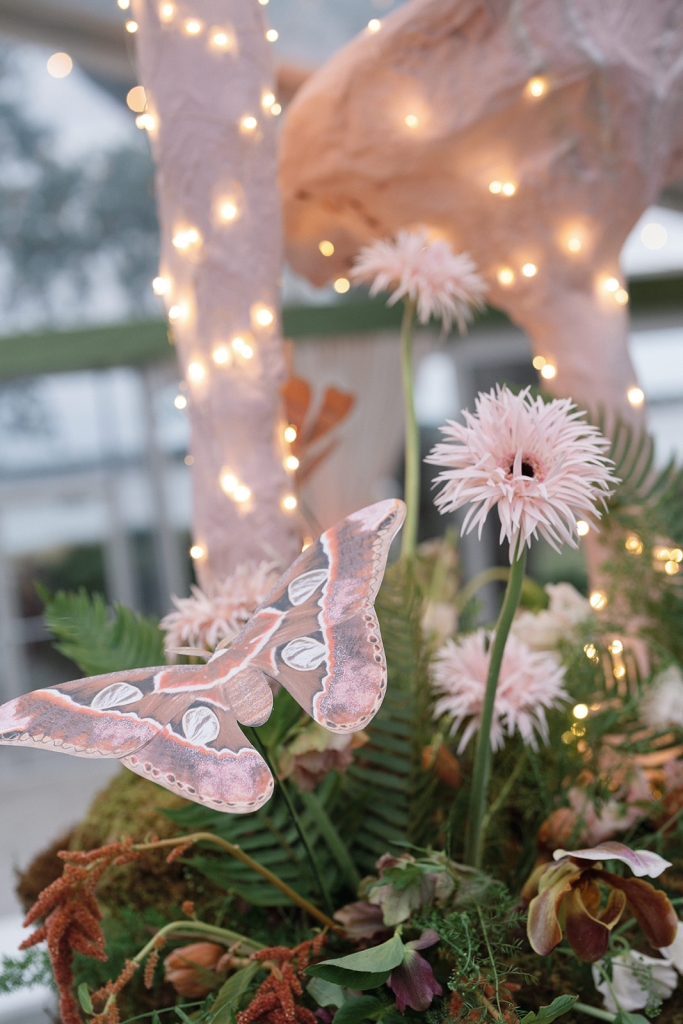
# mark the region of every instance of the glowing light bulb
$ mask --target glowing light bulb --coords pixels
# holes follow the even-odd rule
[[[298,468],[300,464],[299,460],[296,456],[290,455],[285,460],[285,466],[289,471],[294,471]]]
[[[643,390],[637,386],[630,387],[627,392],[627,401],[634,407],[638,407],[643,404],[645,397]]]
[[[269,0],[258,0],[259,4],[263,6],[265,6],[268,4]]]
[[[143,86],[138,85],[129,90],[126,97],[126,103],[130,110],[137,113],[140,113],[144,111],[146,104],[146,93]]]
[[[257,128],[258,122],[256,118],[252,115],[248,115],[243,117],[240,123],[241,130],[248,133],[252,132]]]
[[[251,496],[251,492],[250,488],[243,484],[239,484],[233,491],[233,497],[236,502],[241,503],[247,502]]]
[[[172,284],[168,278],[162,276],[158,276],[153,279],[152,286],[154,294],[158,296],[162,296],[169,293]]]
[[[236,219],[238,212],[237,204],[232,200],[227,200],[221,204],[219,211],[220,218],[226,222],[230,222]]]
[[[509,267],[505,267],[498,272],[497,277],[500,284],[504,286],[510,286],[514,282],[515,278],[513,270]]]
[[[528,96],[534,98],[539,98],[546,92],[547,84],[545,79],[537,75],[529,80],[526,86],[525,91]]]
[[[173,322],[186,319],[188,312],[188,307],[186,303],[180,303],[171,306],[168,311],[168,319]]]
[[[538,355],[533,358],[532,364],[535,369],[540,370],[546,365],[546,360],[544,356]]]
[[[670,554],[671,560],[679,563],[683,562],[683,550],[679,548],[671,549]]]
[[[215,348],[212,353],[212,360],[218,365],[224,365],[228,363],[230,359],[230,353],[226,346],[222,345]]]
[[[535,264],[528,262],[530,263],[525,263],[522,267],[522,273],[525,277],[529,278],[533,277],[537,274],[538,270],[537,266]]]
[[[418,117],[414,114],[407,114],[404,119],[405,124],[410,128],[416,128],[419,122]]]
[[[339,294],[343,294],[349,291],[350,287],[350,283],[348,279],[344,277],[340,277],[335,280],[333,284],[334,291]]]
[[[286,510],[290,511],[295,509],[298,503],[296,497],[293,495],[287,495],[282,501],[282,507]]]
[[[172,243],[175,247],[181,251],[185,251],[194,246],[197,246],[201,241],[201,236],[199,232],[196,228],[192,227],[187,229],[179,231],[173,236]]]
[[[603,591],[595,590],[589,595],[589,604],[594,610],[599,611],[605,608],[608,601],[607,596]]]
[[[283,436],[285,441],[289,443],[293,443],[297,437],[297,429],[292,425],[290,425],[285,428]]]
[[[573,253],[578,253],[582,248],[582,244],[581,239],[575,236],[571,236],[573,237],[568,238],[566,244],[568,250]]]
[[[577,534],[580,536],[585,536],[589,533],[590,529],[589,523],[583,520],[577,520]]]
[[[279,38],[279,34],[276,29],[270,28],[266,33],[266,37],[267,41],[271,42],[275,42]]]
[[[374,33],[378,32],[381,28],[381,22],[379,19],[373,18],[368,23],[367,27],[369,32]]]
[[[128,33],[133,34],[137,32],[139,27],[137,22],[133,20],[130,20],[125,23],[125,28]]]
[[[277,116],[281,113],[282,109],[282,104],[275,102],[270,109],[272,115]]]
[[[159,9],[159,14],[162,21],[166,22],[170,21],[173,17],[175,13],[175,8],[174,4],[170,3],[163,3]]]
[[[495,180],[489,183],[489,191],[493,194],[501,194],[503,186],[501,181]]]
[[[272,92],[268,92],[263,95],[261,103],[264,110],[271,109],[275,102],[275,96]]]
[[[185,409],[187,406],[187,398],[181,394],[177,394],[174,399],[174,405],[176,409],[181,410]]]
[[[607,646],[610,653],[615,655],[623,653],[624,647],[623,643],[620,639],[615,639]]]
[[[334,244],[328,240],[321,240],[318,245],[319,250],[323,256],[328,257],[333,256],[335,249]]]
[[[573,716],[578,719],[583,719],[587,717],[589,712],[589,709],[587,705],[582,703],[578,703],[580,704],[575,705],[572,712]]]
[[[643,226],[640,234],[641,240],[644,246],[651,250],[658,250],[662,248],[666,245],[668,238],[668,234],[666,228],[662,225],[656,222],[650,222]]]
[[[607,292],[613,293],[617,292],[620,286],[618,279],[614,277],[608,277],[604,282],[604,287]]]
[[[204,557],[205,553],[205,549],[200,545],[196,544],[191,546],[189,553],[193,560],[198,560]]]
[[[506,196],[511,196],[515,194],[516,190],[516,185],[511,182],[505,182],[502,186],[502,193]]]
[[[202,24],[199,20],[195,19],[189,19],[184,23],[184,28],[185,32],[189,35],[197,35],[201,33],[202,29]]]
[[[643,543],[638,536],[634,534],[630,534],[625,541],[625,547],[628,552],[632,554],[639,555],[643,552],[644,548]]]
[[[56,78],[63,78],[69,75],[73,67],[73,63],[72,58],[66,53],[62,52],[58,52],[51,55],[46,64],[47,70],[51,77]]]
[[[273,310],[263,304],[257,303],[252,306],[250,311],[251,319],[255,325],[262,328],[266,328],[272,326],[275,320],[275,315]]]
[[[555,366],[551,364],[546,362],[546,364],[541,368],[540,373],[543,378],[549,380],[554,378],[557,374],[557,370]]]
[[[122,10],[128,10],[130,6],[130,0],[117,0],[117,6]]]
[[[674,575],[678,574],[680,570],[680,564],[673,560],[670,560],[665,563],[664,568],[666,574],[670,575]]]
[[[147,112],[140,114],[136,117],[135,122],[137,127],[151,132],[156,126],[156,118],[151,114]]]
[[[619,288],[615,294],[615,300],[618,304],[623,305],[627,304],[629,299],[629,295],[627,291],[623,288]]]
[[[231,343],[233,350],[244,359],[251,359],[253,355],[253,348],[240,336],[233,338]]]
[[[226,494],[231,495],[233,494],[239,485],[239,482],[235,475],[228,471],[224,471],[220,477],[220,485],[222,489]]]
[[[204,366],[200,363],[196,361],[192,361],[188,366],[187,374],[190,380],[197,382],[203,380],[206,374]]]
[[[594,644],[589,643],[584,646],[584,652],[589,659],[594,659],[597,655],[597,650]]]

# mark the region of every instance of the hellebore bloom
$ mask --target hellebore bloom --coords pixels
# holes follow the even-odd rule
[[[384,925],[394,926],[407,920],[413,912],[425,906],[444,901],[449,898],[456,885],[451,873],[451,863],[443,855],[433,854],[418,861],[410,854],[405,853],[397,857],[387,853],[377,861],[376,866],[379,872],[379,879],[368,886],[368,901],[382,909]]]
[[[395,993],[397,1010],[404,1012],[407,1005],[417,1011],[423,1011],[429,1008],[435,995],[441,995],[443,990],[440,984],[436,981],[431,966],[417,951],[431,946],[439,941],[439,935],[432,929],[424,930],[419,939],[404,943],[404,958],[402,963],[393,970],[386,983]]]
[[[667,947],[675,941],[678,924],[676,913],[665,893],[638,878],[624,878],[602,869],[601,860],[619,860],[628,865],[636,876],[658,877],[670,864],[658,855],[646,850],[633,851],[621,843],[607,842],[592,849],[573,851],[556,850],[554,856],[558,863],[538,867],[524,886],[522,897],[530,900],[527,924],[527,932],[531,946],[540,955],[547,956],[563,937],[562,918],[567,941],[576,954],[585,961],[592,963],[601,959],[607,951],[611,931],[620,920],[627,906],[638,922],[645,936],[654,948]],[[608,899],[603,907],[599,883],[608,889]]]
[[[601,964],[593,964],[592,971],[595,987],[603,996],[605,1008],[614,1014],[621,1010],[628,1012],[646,1008],[651,999],[662,1000],[670,998],[678,985],[678,977],[669,960],[651,957],[633,950],[616,956],[612,960],[612,976],[611,985],[620,1006],[617,1006],[609,984],[600,970]]]

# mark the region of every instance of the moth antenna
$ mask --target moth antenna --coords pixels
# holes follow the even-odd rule
[[[175,654],[189,656],[201,657],[205,659],[210,659],[212,653],[204,649],[189,647],[180,647],[176,648],[167,648],[166,652],[170,654]]]

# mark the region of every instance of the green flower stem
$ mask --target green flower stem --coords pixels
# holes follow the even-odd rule
[[[488,673],[480,726],[477,737],[466,834],[464,863],[481,868],[483,851],[483,823],[485,814],[492,759],[490,737],[496,693],[501,665],[507,639],[514,615],[519,603],[526,564],[526,546],[512,563],[502,607],[496,626],[491,648]]]
[[[415,554],[418,530],[420,493],[420,437],[414,409],[412,351],[412,340],[417,301],[407,298],[404,303],[404,311],[401,329],[401,360],[405,422],[405,458],[404,497],[407,508],[402,534],[401,558],[412,558]]]
[[[580,1002],[576,1002],[571,1009],[574,1011],[579,1012],[595,1018],[602,1021],[615,1022],[617,1019],[616,1015],[608,1011]]]
[[[240,941],[246,948],[250,952],[265,948],[262,944],[230,930],[192,920],[184,921],[174,921],[162,927],[154,936],[139,952],[133,959],[135,963],[141,963],[154,948],[159,938],[164,937],[174,932],[180,937],[186,938],[203,936],[216,938],[229,945]]]

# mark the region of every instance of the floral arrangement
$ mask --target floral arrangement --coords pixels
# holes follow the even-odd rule
[[[417,546],[416,440],[411,401],[410,339],[415,315],[461,319],[482,300],[480,282],[469,257],[452,255],[444,242],[406,234],[361,254],[357,274],[405,299],[403,350],[407,402],[406,523],[401,556],[389,567],[377,603],[390,677],[382,709],[362,733],[336,736],[311,721],[282,689],[267,723],[251,731],[277,777],[276,795],[260,811],[235,817],[184,801],[124,771],[61,850],[47,855],[21,881],[30,924],[37,925],[18,958],[5,961],[0,989],[51,978],[58,991],[63,1024],[180,1020],[186,1024],[354,1024],[408,1020],[542,1024],[596,1020],[627,1024],[683,1020],[683,934],[676,911],[683,903],[683,599],[675,567],[683,561],[683,472],[672,465],[654,472],[650,442],[618,424],[610,440],[570,402],[499,387],[479,398],[462,423],[448,423],[428,460],[441,468],[435,502],[443,512],[466,507],[462,531],[479,530],[495,515],[510,558],[498,621],[480,624],[477,597],[489,574],[462,584],[451,538]],[[47,596],[46,619],[64,651],[87,672],[156,664],[164,646],[176,657],[209,657],[246,621],[271,583],[273,565],[243,566],[212,596],[197,590],[158,626],[119,607],[110,620],[102,603],[84,594]],[[553,547],[576,546],[578,519],[600,528],[605,553],[600,588],[588,601],[567,582],[541,587],[526,576],[527,551],[541,538]]]

